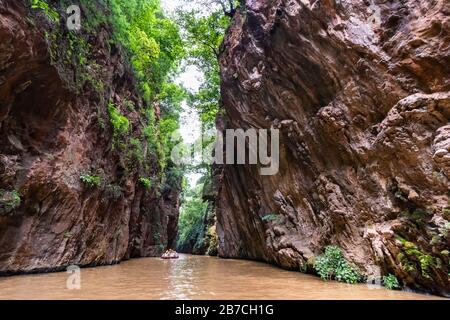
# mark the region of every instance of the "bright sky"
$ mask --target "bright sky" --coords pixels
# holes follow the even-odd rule
[[[161,1],[161,5],[166,12],[170,14],[174,12],[177,7],[183,7],[184,10],[188,10],[191,8],[199,8],[198,4],[194,2],[185,1],[181,0],[159,0]],[[204,9],[206,8],[202,8],[200,9]]]
[[[176,0],[161,0],[161,4],[164,9],[169,12],[173,12],[180,3],[180,1]]]

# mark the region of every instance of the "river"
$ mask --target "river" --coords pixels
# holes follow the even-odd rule
[[[350,285],[334,282],[325,282],[316,277],[295,272],[290,272],[262,263],[239,260],[226,260],[210,257],[182,255],[180,259],[170,261],[154,258],[138,259],[124,262],[118,265],[102,267],[82,269],[80,275],[80,290],[67,290],[67,280],[70,275],[65,272],[35,275],[28,275],[0,278],[0,299],[239,299],[354,299],[436,299],[437,297],[417,294],[409,292],[391,291],[378,286],[362,284],[358,285]]]

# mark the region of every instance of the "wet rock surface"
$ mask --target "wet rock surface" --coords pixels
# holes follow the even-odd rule
[[[133,159],[113,146],[113,133],[108,121],[108,103],[113,103],[129,119],[132,136],[140,134],[144,126],[137,113],[143,102],[136,93],[133,77],[124,61],[120,48],[110,44],[111,29],[105,25],[95,31],[95,35],[86,35],[81,44],[89,46],[88,56],[79,58],[87,59],[83,64],[66,56],[70,36],[62,24],[59,31],[51,28],[44,14],[31,13],[23,1],[0,0],[0,274],[56,270],[72,264],[83,265],[112,264],[128,258],[157,255],[174,242],[178,217],[179,200],[177,188],[158,192],[148,190],[137,181],[145,169]],[[80,181],[80,176],[87,173],[99,177],[101,182],[94,187]],[[160,171],[154,158],[150,170],[155,177]],[[136,108],[127,107],[131,102]]]
[[[223,257],[244,258],[268,261],[289,269],[310,270],[315,257],[329,244],[340,245],[348,259],[370,278],[378,278],[388,273],[395,274],[405,286],[444,295],[450,295],[449,269],[450,221],[449,193],[450,135],[450,4],[448,0],[426,1],[409,0],[401,1],[324,0],[320,1],[294,0],[247,0],[245,12],[237,12],[224,42],[221,58],[223,106],[226,112],[226,128],[277,128],[281,131],[280,172],[273,176],[261,176],[256,165],[224,166],[217,201],[218,234],[220,239],[219,255]]]

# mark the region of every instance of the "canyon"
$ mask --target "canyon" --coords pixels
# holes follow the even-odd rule
[[[219,254],[220,258],[263,261],[290,270],[316,274],[314,264],[327,246],[338,246],[347,260],[369,281],[377,281],[387,274],[395,275],[406,288],[446,296],[450,293],[450,0],[247,0],[231,13],[233,17],[218,54],[221,83],[221,110],[216,121],[217,129],[280,129],[280,166],[277,175],[262,176],[258,165],[214,165],[201,197],[208,205],[203,225],[197,237],[183,248],[184,252]],[[144,121],[144,109],[154,112],[156,124],[161,120],[162,102],[148,103],[139,91],[136,76],[121,45],[112,40],[112,26],[100,21],[82,30],[78,38],[51,19],[53,13],[31,11],[26,1],[0,0],[0,275],[6,275],[64,270],[68,265],[95,266],[114,264],[133,258],[159,256],[164,250],[175,247],[183,188],[181,177],[169,174],[173,164],[161,165],[162,156],[139,139],[157,126]],[[89,1],[100,17],[108,13],[101,1]],[[125,126],[128,136],[123,138],[114,126]],[[60,12],[71,2],[63,0]]]

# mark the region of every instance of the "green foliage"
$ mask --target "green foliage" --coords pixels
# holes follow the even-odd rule
[[[411,217],[415,220],[420,221],[430,216],[430,214],[424,210],[416,209],[411,213]]]
[[[281,224],[282,222],[282,217],[281,217],[274,213],[270,213],[262,217],[261,219],[264,223],[275,222],[278,224]]]
[[[150,190],[152,185],[151,179],[143,177],[142,176],[139,180],[140,184],[143,186],[148,190]]]
[[[398,236],[397,239],[402,244],[403,250],[405,254],[401,253],[398,257],[405,271],[412,272],[416,270],[415,264],[419,264],[422,276],[426,278],[431,279],[431,269],[436,266],[437,262],[434,257],[425,253],[421,251],[417,245]]]
[[[126,100],[124,101],[124,105],[129,111],[133,111],[135,108],[135,106],[133,102],[128,100]]]
[[[157,123],[153,108],[146,108],[145,113],[146,125],[143,131],[143,136],[147,142],[151,151],[156,154],[160,168],[164,170],[170,167],[168,164],[173,148],[181,142],[181,137],[175,138],[174,134],[179,128],[181,105],[186,95],[185,90],[175,84],[166,83],[162,85],[160,94],[156,98],[161,107],[162,117]]]
[[[187,12],[182,10],[178,10],[178,21],[185,31],[186,55],[189,63],[196,66],[204,75],[204,81],[199,91],[190,95],[189,100],[190,106],[199,111],[205,130],[211,129],[214,125],[217,114],[219,110],[220,92],[220,71],[218,61],[219,52],[224,36],[226,30],[230,24],[230,17],[225,15],[221,8],[210,10],[214,1],[209,1],[209,4],[204,4],[209,8],[202,12],[198,10],[192,10]]]
[[[146,121],[147,123],[143,131],[143,134],[152,150],[155,151],[158,149],[158,135],[155,118],[154,112],[153,108],[149,108],[145,110]]]
[[[162,84],[160,93],[158,94],[157,98],[161,108],[162,113],[165,115],[178,115],[182,110],[181,103],[186,99],[187,95],[186,90],[182,87],[174,83],[168,83],[166,82]]]
[[[324,254],[316,258],[315,262],[314,267],[316,271],[321,278],[325,280],[331,280],[333,279],[338,281],[343,282],[354,284],[362,281],[363,277],[359,274],[357,270],[346,261],[342,253],[341,249],[335,246],[327,246]]]
[[[88,84],[102,96],[104,89],[104,85],[101,74],[105,71],[101,61],[97,61],[96,56],[88,40],[92,38],[92,33],[98,31],[100,24],[107,24],[108,17],[105,13],[106,9],[104,1],[79,0],[79,4],[83,12],[82,25],[81,31],[67,31],[63,23],[59,24],[59,29],[56,24],[44,31],[45,37],[48,44],[51,63],[59,68],[70,68],[77,75],[74,77],[68,72],[61,72],[61,77],[69,84],[71,89],[79,93],[83,92]],[[33,6],[45,11],[51,16],[55,13],[61,12],[65,15],[66,8],[73,3],[69,0],[37,1],[31,0],[36,2]]]
[[[7,191],[0,189],[0,209],[1,211],[10,212],[15,209],[19,207],[21,203],[21,199],[20,194],[16,191],[15,190],[11,191]]]
[[[161,144],[163,149],[159,153],[160,160],[164,162],[163,167],[166,167],[165,163],[170,156],[171,151],[176,144],[180,142],[180,138],[175,140],[172,138],[172,134],[179,129],[179,124],[178,120],[171,117],[168,117],[161,119],[158,126],[159,130],[159,140]]]
[[[401,288],[401,287],[397,278],[393,274],[389,274],[383,277],[383,286],[390,290],[396,290]]]
[[[108,110],[110,117],[110,121],[115,133],[119,135],[126,135],[129,129],[129,120],[119,112],[117,108],[112,103],[108,103]]]
[[[34,9],[42,10],[49,19],[54,22],[58,22],[60,18],[59,13],[46,2],[48,1],[42,0],[31,0],[31,8]]]
[[[173,133],[179,129],[179,114],[175,112],[162,118],[158,123],[156,122],[154,112],[152,108],[148,108],[145,112],[146,116],[146,125],[143,131],[143,137],[148,144],[150,151],[155,154],[158,161],[159,167],[163,170],[168,170],[170,166],[168,164],[172,150],[180,141],[180,139],[173,139]]]
[[[148,103],[153,99],[167,79],[168,75],[175,69],[180,59],[183,55],[183,46],[177,25],[171,20],[165,17],[162,11],[159,0],[110,0],[110,7],[112,15],[112,21],[115,32],[116,41],[124,46],[127,50],[134,69],[139,81],[139,86]]]
[[[111,125],[113,129],[113,143],[115,147],[120,146],[120,140],[124,138],[129,131],[130,124],[128,119],[119,112],[119,111],[114,104],[110,103],[108,105],[108,111]]]
[[[135,159],[140,165],[148,160],[156,161],[162,174],[159,180],[163,181],[169,167],[169,161],[170,153],[177,141],[173,141],[172,135],[179,127],[179,116],[181,109],[181,103],[185,97],[185,91],[173,82],[173,76],[178,69],[179,63],[184,55],[184,44],[181,38],[178,26],[174,21],[164,15],[159,0],[109,0],[109,6],[111,13],[111,19],[114,31],[115,41],[123,47],[128,55],[138,82],[138,86],[147,105],[142,112],[145,127],[139,140],[135,138],[129,139],[128,152],[128,159]],[[126,127],[123,119],[117,113],[113,113],[115,120],[121,120],[114,127],[121,127],[123,136]],[[156,120],[154,105],[160,106],[161,113]],[[152,155],[153,159],[146,159],[145,152]],[[147,148],[144,143],[149,144]]]
[[[82,29],[89,33],[93,33],[98,32],[99,28],[110,23],[110,17],[104,14],[104,6],[106,5],[105,0],[98,1],[86,0],[77,0],[82,10],[83,15],[82,20]],[[68,7],[69,5],[74,4],[72,0],[64,0],[65,3],[64,8]]]
[[[443,214],[446,215],[450,215],[450,208],[443,208],[442,211]]]
[[[142,143],[139,139],[134,138],[130,138],[128,146],[127,157],[128,161],[134,166],[142,166],[144,161],[144,152],[143,148]]]
[[[171,137],[173,132],[179,128],[179,114],[181,110],[181,103],[186,97],[185,90],[173,83],[181,61],[184,56],[184,46],[177,23],[163,14],[159,0],[104,0],[98,1],[80,0],[76,3],[82,8],[82,29],[76,32],[68,32],[62,23],[58,26],[54,24],[44,32],[48,43],[51,62],[60,69],[70,68],[77,75],[72,78],[72,72],[61,72],[63,77],[67,75],[71,89],[79,93],[94,89],[102,105],[107,105],[107,117],[104,110],[98,108],[98,120],[100,127],[106,129],[109,121],[113,130],[113,148],[118,152],[126,174],[139,172],[140,175],[154,175],[156,171],[161,173],[157,181],[163,181],[164,177],[173,166],[169,162],[170,151],[176,142]],[[125,57],[134,73],[137,87],[141,94],[143,104],[137,99],[122,96],[123,101],[122,105],[115,105],[111,102],[105,104],[104,97],[109,96],[105,91],[105,73],[103,57],[99,59],[98,47],[104,43],[94,43],[98,30],[110,30],[112,25],[112,38],[105,44],[113,57],[118,55]],[[69,0],[29,0],[30,6],[35,10],[43,11],[50,17],[59,12],[63,14],[66,8],[73,3]],[[141,119],[135,123],[131,124],[129,113],[140,113]],[[139,123],[145,126],[141,136],[131,133],[136,125],[134,133],[139,131]],[[157,116],[153,113],[158,107],[162,110]]]
[[[99,176],[87,174],[82,174],[80,177],[81,182],[82,182],[86,185],[92,188],[99,187],[101,184],[101,179]]]
[[[178,245],[195,242],[199,234],[203,233],[204,223],[204,219],[207,208],[207,203],[204,202],[202,198],[203,185],[200,184],[191,190],[189,190],[184,203],[181,208],[179,223],[179,230]]]

